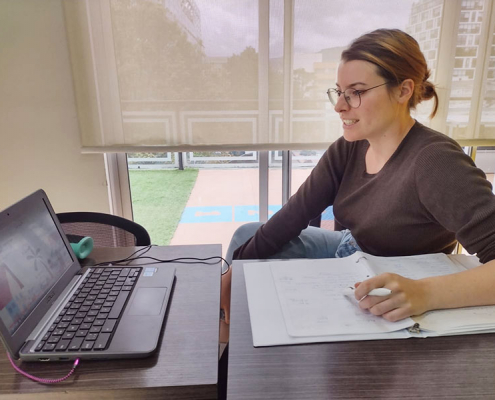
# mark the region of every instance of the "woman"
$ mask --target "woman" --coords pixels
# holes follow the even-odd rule
[[[319,258],[346,256],[357,250],[380,256],[401,256],[452,251],[458,240],[470,253],[478,255],[483,265],[471,270],[451,275],[415,280],[389,273],[380,275],[356,284],[355,299],[362,299],[372,288],[391,288],[392,294],[386,297],[368,296],[359,303],[360,307],[393,322],[434,309],[495,304],[495,200],[490,183],[455,141],[416,122],[409,113],[423,100],[434,99],[434,117],[438,100],[425,59],[415,39],[400,30],[380,29],[357,38],[343,54],[337,73],[337,87],[327,92],[343,123],[344,135],[331,145],[306,181],[288,203],[263,226],[251,224],[242,227],[235,233],[229,251],[235,259],[290,258],[298,257]],[[319,215],[328,205],[333,205],[336,224],[343,232],[331,232],[316,228],[307,228],[309,221]],[[223,276],[223,304],[228,318],[230,291],[230,272]]]

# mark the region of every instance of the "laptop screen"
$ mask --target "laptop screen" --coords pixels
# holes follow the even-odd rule
[[[39,302],[62,275],[73,264],[73,260],[48,210],[44,201],[38,201],[18,218],[13,218],[5,224],[0,227],[0,317],[10,334],[14,333],[34,309]]]

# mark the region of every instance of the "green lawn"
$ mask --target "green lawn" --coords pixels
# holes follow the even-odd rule
[[[191,192],[197,179],[198,169],[187,169],[185,170],[179,170],[139,171],[133,170],[129,172],[131,192],[134,220],[146,228],[151,238],[152,244],[161,245],[168,245],[173,236]]]

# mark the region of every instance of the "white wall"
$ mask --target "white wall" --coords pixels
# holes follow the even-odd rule
[[[90,211],[109,212],[109,206],[103,155],[81,155],[80,150],[80,140],[68,46],[62,4],[62,0],[0,0],[0,210],[4,208],[39,188],[45,189],[56,212],[73,211]]]

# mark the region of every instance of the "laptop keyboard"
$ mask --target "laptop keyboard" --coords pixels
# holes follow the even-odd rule
[[[106,267],[104,268],[91,268],[88,274],[64,308],[59,314],[36,348],[35,352],[96,351],[101,351],[106,349],[116,328],[126,301],[131,294],[142,268],[130,267]]]

